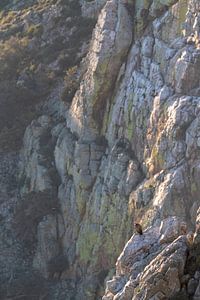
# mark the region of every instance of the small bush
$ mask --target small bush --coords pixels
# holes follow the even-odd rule
[[[27,55],[27,50],[28,42],[27,38],[19,39],[16,37],[12,37],[4,43],[0,43],[0,79],[3,80],[12,78],[16,76],[19,70],[20,65],[23,64],[24,59]]]

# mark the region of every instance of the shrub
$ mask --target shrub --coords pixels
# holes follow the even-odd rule
[[[11,38],[3,43],[1,41],[0,46],[0,79],[3,80],[12,78],[16,76],[19,70],[18,69],[24,60],[24,57],[27,57],[27,51],[28,41],[26,38],[20,39],[16,37],[11,37]]]

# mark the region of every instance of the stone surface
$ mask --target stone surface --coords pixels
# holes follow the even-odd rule
[[[42,275],[53,282],[50,299],[68,299],[98,300],[137,299],[170,299],[179,295],[194,294],[194,300],[199,298],[199,279],[196,273],[199,267],[199,222],[200,190],[199,186],[200,164],[200,133],[200,98],[199,11],[199,0],[166,0],[140,1],[95,0],[91,1],[81,1],[83,15],[97,19],[89,47],[83,36],[84,26],[76,33],[78,17],[66,16],[62,8],[64,1],[55,1],[47,11],[42,6],[23,12],[25,31],[32,25],[43,21],[42,46],[55,45],[56,58],[46,66],[44,74],[54,74],[51,93],[38,107],[39,115],[26,127],[19,163],[19,190],[15,187],[15,192],[19,197],[31,192],[47,192],[55,197],[58,208],[37,221],[37,243],[35,252],[30,255],[28,263]],[[59,50],[65,40],[73,53],[70,37],[76,32],[73,42],[83,38],[83,44],[78,47],[80,65],[76,69],[80,80],[69,102],[61,100],[65,70],[61,67],[67,59],[71,64],[74,59],[63,48],[60,54]],[[2,178],[0,198],[2,218],[12,219],[12,212],[18,200],[12,193],[11,179],[16,178],[16,163],[8,155],[0,166],[0,173]],[[16,76],[15,82],[16,88],[28,89],[33,82],[27,69]],[[67,269],[48,273],[48,264],[58,258],[65,258],[68,263]],[[143,228],[144,235],[133,234],[134,222],[140,223]],[[19,254],[20,246],[17,251],[9,250],[8,267]],[[3,244],[10,229],[10,221],[6,221],[2,238]],[[11,274],[0,256],[7,279]],[[30,51],[38,42],[36,36],[29,44]],[[5,39],[6,22],[2,26],[1,36]],[[22,19],[21,12],[15,12],[16,20]],[[7,238],[9,245],[16,245],[12,238]],[[103,287],[105,277],[107,281],[105,296]],[[41,63],[35,70],[41,70],[45,67]],[[115,274],[111,272],[117,259]],[[5,205],[4,198],[13,205]],[[76,5],[68,0],[66,5]],[[5,246],[3,256],[9,247]],[[186,277],[183,287],[181,280]],[[62,25],[58,25],[63,15]],[[40,6],[46,1],[39,1]],[[81,59],[88,49],[87,55]]]
[[[35,191],[43,191],[52,188],[52,179],[50,177],[49,169],[53,163],[52,158],[52,154],[53,148],[51,148],[51,136],[49,132],[51,127],[50,122],[50,118],[47,116],[43,116],[36,120],[32,121],[31,125],[27,128],[24,137],[24,147],[21,156],[21,172],[20,176],[25,179],[24,188],[26,192]]]
[[[144,232],[141,236],[137,235],[133,235],[126,245],[122,253],[117,260],[116,269],[117,277],[110,282],[117,285],[119,290],[113,290],[113,285],[107,284],[106,294],[103,299],[122,299],[126,300],[131,299],[161,299],[168,298],[180,291],[181,284],[179,279],[184,273],[184,269],[187,257],[187,240],[185,235],[179,236],[180,232],[179,231],[177,225],[181,228],[181,222],[174,218],[165,219],[159,226],[155,226]],[[165,236],[165,241],[163,241],[163,236]],[[127,277],[126,281],[123,280]],[[122,288],[123,281],[124,283]]]
[[[120,68],[126,55],[132,40],[132,34],[131,21],[128,13],[122,1],[111,0],[107,2],[100,14],[97,23],[95,31],[94,31],[89,52],[86,58],[88,62],[87,70],[80,85],[80,88],[77,92],[72,102],[67,118],[67,122],[72,131],[84,136],[85,139],[92,139],[95,135],[100,133],[103,122],[104,110],[108,101],[111,96],[110,92],[115,81]]]
[[[104,5],[103,9],[99,15],[87,57],[83,61],[87,67],[79,87],[66,114],[67,126],[63,126],[57,133],[54,154],[56,168],[60,178],[59,197],[65,230],[61,243],[74,268],[73,275],[83,272],[95,273],[99,270],[109,271],[127,236],[131,234],[133,220],[139,220],[145,228],[153,225],[148,234],[144,233],[144,240],[140,241],[140,236],[133,237],[135,250],[127,246],[117,262],[117,277],[107,284],[107,294],[109,298],[121,299],[136,290],[139,296],[141,292],[136,279],[138,275],[143,276],[142,270],[148,265],[154,267],[161,252],[170,247],[174,263],[168,265],[163,257],[163,264],[167,266],[165,273],[167,285],[162,278],[157,279],[159,288],[154,290],[147,288],[150,298],[161,298],[166,295],[170,296],[180,290],[179,273],[183,273],[186,245],[185,238],[180,238],[174,245],[181,244],[184,250],[176,256],[173,252],[174,246],[173,241],[187,231],[184,222],[194,222],[196,209],[199,205],[198,186],[198,131],[199,93],[195,92],[198,87],[198,50],[185,41],[196,29],[192,28],[197,22],[192,11],[196,4],[193,0],[190,5],[185,1],[182,6],[181,1],[153,1],[152,5],[136,1],[136,11],[139,25],[135,27],[136,34],[132,43],[131,13],[123,1],[108,1],[104,4],[96,1],[92,3],[84,3],[82,9],[86,14],[91,10],[95,15],[99,6]],[[91,286],[82,290],[81,298],[94,294],[92,290],[96,285],[95,280]],[[149,25],[145,19],[145,10],[149,10]],[[187,23],[187,29],[181,36],[181,30]],[[175,265],[179,258],[181,267],[177,269]],[[132,274],[131,278],[125,279],[124,274]],[[192,209],[194,196],[196,203]],[[146,27],[145,36],[141,35]]]
[[[88,17],[98,18],[98,16],[102,8],[105,4],[107,0],[96,0],[90,1],[80,0],[82,12],[82,15]]]

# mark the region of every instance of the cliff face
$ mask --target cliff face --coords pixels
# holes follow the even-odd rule
[[[31,3],[29,8],[19,8],[16,26],[28,31],[28,42],[20,35],[20,47],[33,51],[25,56],[32,66],[27,70],[20,64],[15,75],[6,79],[16,85],[19,96],[27,89],[29,99],[38,99],[37,103],[22,103],[16,119],[11,116],[12,124],[8,128],[10,140],[16,135],[10,129],[19,126],[19,145],[14,149],[6,141],[2,145],[2,159],[9,170],[8,180],[2,181],[2,195],[6,195],[7,202],[2,200],[1,209],[3,234],[10,237],[10,258],[6,264],[2,282],[12,280],[11,271],[12,259],[16,258],[17,274],[22,272],[22,259],[24,269],[32,274],[38,271],[44,282],[40,291],[45,299],[99,299],[104,293],[104,279],[112,277],[116,260],[117,268],[115,277],[107,282],[104,299],[168,299],[175,297],[199,299],[199,280],[198,225],[194,241],[191,233],[187,235],[189,230],[194,231],[198,209],[200,205],[199,177],[200,167],[199,153],[200,49],[200,5],[198,0],[135,1],[115,0],[82,1],[74,8],[71,1],[40,1]],[[2,23],[2,48],[17,29],[8,25],[8,20]],[[133,222],[141,223],[145,232],[143,236],[133,235]],[[84,18],[91,16],[97,21],[89,46],[87,45],[94,22]],[[84,17],[81,24],[76,24],[81,13]],[[32,57],[39,45],[39,56]],[[6,91],[8,82],[1,78]],[[27,117],[26,122],[22,123],[24,112]],[[23,146],[20,142],[24,128]],[[27,104],[32,113],[27,115]],[[2,242],[0,246],[9,249]],[[11,176],[14,182],[11,189]],[[5,12],[5,19],[10,17]],[[12,93],[10,102],[14,101]],[[6,67],[0,73],[7,71]],[[2,105],[6,106],[2,98]],[[4,260],[4,253],[0,258]]]

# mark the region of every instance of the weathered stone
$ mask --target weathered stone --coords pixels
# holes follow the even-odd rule
[[[152,55],[153,47],[154,43],[154,39],[153,38],[149,36],[150,37],[146,37],[143,42],[142,45],[142,55],[144,56],[151,57]]]
[[[194,277],[197,281],[198,280],[200,279],[200,272],[198,271],[196,271],[194,275]]]
[[[74,139],[72,135],[67,128],[63,128],[63,129],[59,135],[55,148],[54,152],[56,169],[57,169],[60,176],[62,180],[62,182],[68,173],[69,175],[72,168],[74,157]]]
[[[161,222],[160,230],[161,234],[162,234],[160,239],[160,243],[163,243],[173,241],[177,236],[178,238],[179,234],[186,234],[187,230],[187,226],[186,223],[181,222],[176,218],[172,218],[174,217],[170,218]],[[182,231],[181,233],[181,228],[183,228],[184,226],[184,233]]]
[[[113,294],[115,295],[116,294],[122,289],[126,282],[126,279],[122,277],[118,276],[117,276],[112,279],[113,280],[107,281],[106,286],[107,290]]]
[[[60,254],[61,248],[60,250],[60,245],[59,240],[62,236],[64,233],[64,228],[62,218],[60,215],[48,215],[39,223],[38,228],[37,239],[38,237],[38,245],[34,259],[33,264],[34,268],[43,273],[46,278],[50,277],[54,274],[49,274],[48,266],[48,262],[54,257]]]
[[[23,150],[21,154],[21,164],[20,169],[21,173],[20,175],[25,182],[25,184],[23,188],[24,192],[37,191],[51,190],[54,184],[50,175],[49,170],[52,163],[52,158],[53,146],[49,132],[51,128],[51,121],[50,117],[46,116],[41,116],[38,120],[34,120],[29,127],[27,127],[24,137],[24,146]]]
[[[176,3],[179,0],[154,0],[150,8],[150,14],[154,17],[156,17],[160,15],[163,10],[165,10],[166,5],[167,6],[170,6]]]
[[[22,192],[51,190],[58,191],[60,214],[47,215],[39,224],[37,249],[33,265],[47,276],[48,262],[60,257],[69,258],[69,273],[62,272],[60,280],[65,279],[68,275],[73,284],[77,283],[74,299],[93,300],[101,297],[103,281],[114,264],[126,241],[129,240],[117,261],[117,276],[108,282],[106,294],[102,299],[170,299],[178,295],[185,295],[185,285],[188,281],[180,282],[184,275],[184,266],[187,259],[189,277],[194,275],[199,264],[199,213],[200,197],[199,178],[200,172],[199,149],[200,145],[199,126],[200,101],[199,84],[199,0],[156,0],[152,1],[140,0],[108,0],[95,0],[93,1],[81,1],[83,14],[98,19],[87,55],[77,69],[80,80],[71,104],[60,101],[65,63],[69,59],[64,48],[61,57],[49,63],[44,73],[51,77],[51,72],[60,74],[55,79],[55,87],[44,106],[39,104],[39,109],[46,114],[30,124],[25,133],[20,168]],[[25,16],[25,28],[42,21],[45,27],[41,35],[41,52],[48,46],[47,41],[52,45],[53,38],[59,38],[55,46],[67,45],[74,46],[68,38],[76,29],[76,24],[66,32],[66,26],[57,27],[61,17],[70,24],[74,22],[73,16],[65,16],[66,10],[62,10],[60,5],[76,5],[75,1],[59,1],[43,14],[35,9]],[[31,77],[28,65],[26,70],[17,75],[16,82],[18,89],[28,86]],[[134,222],[141,223],[144,234],[131,236]],[[1,207],[1,217],[11,216],[10,207],[5,205]],[[8,189],[3,178],[0,200],[6,195]],[[187,229],[195,225],[196,211],[197,215],[196,233],[187,234]],[[30,53],[38,39],[33,38],[29,45]],[[87,41],[80,48],[80,53],[86,53]],[[36,73],[43,68],[42,64],[36,67]],[[17,12],[12,19],[17,19],[21,12]],[[14,244],[13,240],[9,238],[7,243]],[[54,299],[64,298],[55,294]],[[31,62],[30,71],[35,72]],[[13,260],[9,254],[9,264]],[[80,18],[81,22],[91,23]],[[195,294],[198,298],[198,287]],[[2,270],[6,270],[5,262]],[[56,181],[56,171],[59,175]],[[193,293],[195,287],[190,287]]]
[[[130,279],[124,286],[124,288],[112,299],[140,299],[145,296],[145,299],[156,299],[160,296],[168,298],[180,290],[180,285],[179,276],[184,274],[184,267],[186,259],[187,246],[186,241],[186,237],[182,236],[175,240],[164,249],[160,249],[160,253],[156,252],[154,258],[149,261],[146,260],[147,265],[140,270],[136,280]],[[155,232],[148,231],[144,237],[133,237],[126,245],[123,253],[119,258],[117,264],[117,272],[118,276],[127,275],[131,278],[133,270],[130,269],[131,263],[131,257],[133,261],[137,256],[137,242],[141,247],[139,253],[138,260],[142,258],[141,252],[150,253],[151,251],[151,247],[147,247],[147,241],[145,242],[146,238],[152,239],[151,233],[155,238]],[[130,267],[126,263],[126,268],[122,269],[122,262],[125,258],[129,261]],[[156,240],[150,242],[155,244]]]
[[[199,86],[199,74],[197,73],[196,66],[198,66],[200,62],[199,57],[198,55],[195,62],[193,57],[194,53],[190,53],[189,49],[185,49],[181,56],[177,61],[176,65],[175,66],[175,88],[177,93],[187,93],[191,90],[198,86]],[[184,83],[187,82],[187,84]]]
[[[195,292],[197,288],[198,284],[198,280],[197,280],[193,278],[191,278],[188,283],[187,287],[187,291],[189,295],[194,295]]]
[[[106,104],[106,99],[110,97],[110,90],[114,82],[117,77],[117,73],[120,69],[121,65],[131,43],[132,37],[131,24],[130,17],[122,1],[113,1],[107,1],[100,15],[94,32],[92,41],[88,56],[86,59],[89,63],[87,72],[85,74],[78,90],[73,100],[68,117],[68,125],[72,131],[84,136],[87,139],[91,140],[95,135],[99,133],[103,123],[104,112]],[[127,31],[123,31],[125,27]]]

